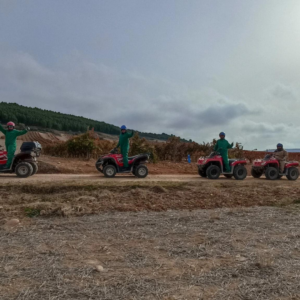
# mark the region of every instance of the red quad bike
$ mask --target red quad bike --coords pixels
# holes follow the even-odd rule
[[[198,172],[201,177],[207,177],[210,179],[218,179],[221,174],[227,178],[231,178],[233,177],[237,180],[244,180],[247,175],[247,170],[245,166],[247,163],[245,159],[229,159],[229,164],[231,168],[231,172],[225,172],[224,169],[223,160],[221,156],[218,152],[213,152],[207,157],[199,158],[198,163]]]
[[[19,177],[25,178],[34,175],[38,171],[37,156],[39,158],[42,147],[38,142],[24,142],[20,147],[21,152],[14,156],[10,169],[6,169],[5,167],[7,160],[7,152],[0,148],[0,173],[15,173]]]
[[[260,178],[264,173],[267,180],[274,180],[279,179],[283,176],[285,176],[290,180],[297,180],[299,176],[299,169],[298,171],[299,162],[295,161],[290,161],[285,164],[284,172],[280,173],[279,163],[277,159],[276,160],[272,154],[267,154],[264,159],[255,160],[253,163],[251,171],[251,175],[255,178]]]
[[[131,173],[137,177],[141,178],[145,178],[148,174],[148,169],[146,165],[143,165],[148,161],[150,154],[141,154],[128,158],[129,165],[128,169],[123,166],[123,156],[117,152],[119,150],[113,149],[110,154],[102,156],[97,160],[96,164],[96,168],[99,172],[103,173],[105,177],[109,177],[110,178],[114,177],[118,173]]]

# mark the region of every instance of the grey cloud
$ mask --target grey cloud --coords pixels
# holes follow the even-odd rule
[[[283,133],[287,131],[288,131],[288,126],[285,124],[280,124],[274,125],[263,123],[246,122],[248,123],[244,125],[243,124],[242,128],[244,131],[249,132],[255,132],[273,134]]]
[[[171,120],[170,119],[169,128],[184,129],[190,128],[193,126],[203,129],[209,127],[218,127],[230,124],[232,121],[237,119],[241,117],[249,115],[253,113],[245,104],[240,104],[229,103],[221,105],[211,105],[202,110],[201,108],[190,106],[187,113],[183,108],[184,112]]]
[[[270,88],[268,90],[269,97],[278,99],[283,100],[288,100],[293,101],[297,100],[297,93],[295,89],[289,86],[279,83],[277,83],[277,84]]]
[[[276,134],[285,135],[290,128],[282,124],[274,126],[267,123],[258,123],[247,121],[255,117],[260,118],[258,109],[254,106],[250,106],[242,102],[237,102],[222,94],[216,90],[203,88],[193,92],[184,85],[180,86],[162,78],[141,76],[137,73],[130,73],[122,72],[104,65],[91,63],[77,54],[65,61],[59,66],[50,68],[42,65],[26,53],[12,53],[0,55],[0,101],[16,102],[24,105],[35,106],[71,114],[80,115],[118,125],[125,124],[129,127],[143,131],[172,133],[201,142],[211,140],[221,131],[226,131],[230,139],[247,143],[247,137],[242,133],[247,133],[249,138],[262,142],[276,138]]]
[[[247,122],[246,123],[242,128],[243,131],[247,133],[251,138],[252,139],[264,139],[264,142],[267,142],[269,140],[283,140],[291,142],[293,141],[293,135],[297,134],[298,128],[294,126],[290,126],[286,124],[282,123],[281,123],[274,125],[266,123],[260,122],[262,123]]]
[[[199,114],[199,118],[202,120],[203,124],[207,124],[211,125],[213,124],[218,125],[222,125],[227,124],[231,121],[237,118],[241,117],[254,113],[254,111],[252,111],[244,104],[240,103],[238,104],[230,104],[224,105],[212,106],[208,108],[204,111]]]
[[[251,110],[244,104],[231,102],[224,96],[215,91],[205,92],[192,97],[185,87],[180,87],[167,81],[156,78],[146,78],[137,74],[119,72],[104,65],[92,64],[76,54],[74,58],[70,58],[62,67],[54,69],[44,67],[26,53],[14,53],[1,57],[0,62],[0,79],[2,87],[9,87],[0,91],[1,101],[17,102],[22,104],[40,107],[84,116],[113,123],[113,124],[126,123],[131,127],[158,132],[165,131],[172,133],[173,130],[190,128],[192,126],[200,126],[204,128],[209,126],[229,124],[234,119],[251,114]],[[203,105],[204,96],[209,104]]]
[[[282,123],[272,124],[264,122],[258,122],[246,121],[241,129],[246,135],[239,137],[239,141],[241,141],[250,149],[256,148],[262,150],[270,148],[274,148],[277,143],[279,142],[283,143],[286,148],[298,148],[298,138],[300,128],[298,126]]]

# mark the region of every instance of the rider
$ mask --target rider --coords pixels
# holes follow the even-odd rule
[[[280,167],[280,173],[282,173],[284,172],[284,168],[287,160],[288,160],[288,152],[283,149],[283,145],[280,143],[278,143],[277,146],[277,150],[274,151],[274,155],[275,159],[277,159],[279,163]]]
[[[23,135],[27,133],[29,129],[30,128],[27,128],[28,130],[24,130],[20,131],[13,129],[15,128],[15,124],[12,122],[8,122],[7,125],[7,129],[4,129],[0,123],[0,130],[5,136],[5,143],[6,149],[8,154],[7,155],[8,159],[5,168],[8,169],[10,168],[12,161],[13,160],[17,145],[16,141],[18,136],[19,136]]]
[[[123,164],[125,168],[128,168],[128,161],[129,143],[129,139],[134,135],[134,131],[133,131],[130,133],[127,132],[127,129],[125,125],[122,125],[121,128],[121,135],[120,133],[119,141],[116,147],[116,148],[120,147],[121,149],[121,153],[123,157]]]
[[[225,172],[230,172],[230,168],[228,158],[228,149],[234,148],[233,147],[234,143],[229,144],[229,143],[225,138],[225,133],[223,132],[222,131],[219,135],[220,139],[217,142],[214,148],[214,151],[219,152],[223,159],[224,164],[225,168]]]

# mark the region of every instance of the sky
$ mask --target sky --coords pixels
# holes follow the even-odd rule
[[[278,142],[283,143],[285,148],[300,148],[300,101],[300,0],[147,0],[0,0],[0,101],[10,102],[82,116],[146,132],[165,133],[173,134],[202,143],[218,137],[219,132],[224,131],[229,142],[239,142],[248,150],[274,148]]]

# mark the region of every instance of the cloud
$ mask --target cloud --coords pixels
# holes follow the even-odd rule
[[[276,125],[261,123],[247,122],[246,124],[242,126],[242,130],[249,133],[254,133],[259,134],[259,135],[264,137],[268,137],[276,135],[281,135],[286,133],[290,131],[291,128],[286,124],[281,123]]]
[[[268,89],[267,92],[269,96],[271,99],[273,98],[285,101],[294,101],[298,99],[296,90],[293,88],[280,83],[277,83],[277,84]]]
[[[255,148],[261,149],[268,148],[274,148],[277,143],[280,142],[284,144],[286,148],[297,148],[297,139],[294,139],[297,137],[300,130],[300,127],[295,125],[282,122],[275,124],[271,124],[264,122],[260,122],[246,121],[241,129],[245,134],[246,139],[241,138],[238,140],[242,140],[245,143],[247,143],[248,148],[254,149]]]
[[[158,76],[145,76],[136,72],[127,72],[102,64],[96,64],[87,60],[78,53],[74,53],[58,65],[50,67],[41,64],[33,57],[26,53],[20,52],[4,53],[0,51],[0,101],[15,102],[28,106],[37,107],[83,116],[117,125],[125,124],[130,128],[142,131],[159,133],[163,132],[175,134],[201,142],[217,138],[220,131],[225,131],[229,140],[242,142],[246,147],[263,149],[265,147],[270,147],[279,140],[292,147],[297,143],[292,139],[298,134],[299,129],[296,125],[290,124],[293,118],[286,124],[283,113],[280,119],[280,124],[276,121],[282,112],[281,105],[272,105],[265,111],[262,104],[248,103],[231,98],[215,89],[204,87],[197,90],[192,90],[184,84],[178,84]],[[288,89],[282,88],[269,89],[275,94],[282,97],[289,97]],[[286,102],[281,102],[284,108]]]
[[[116,124],[126,123],[129,127],[145,131],[160,132],[167,131],[171,133],[175,131],[189,129],[194,126],[203,128],[228,124],[234,120],[252,113],[245,103],[235,103],[216,91],[210,90],[196,93],[192,93],[184,86],[179,86],[160,78],[151,77],[147,78],[137,73],[121,72],[102,64],[97,65],[87,61],[77,53],[56,68],[49,68],[40,64],[32,57],[25,53],[13,53],[0,56],[0,81],[1,86],[0,97],[1,101],[15,102],[26,105],[39,107],[88,117]]]

